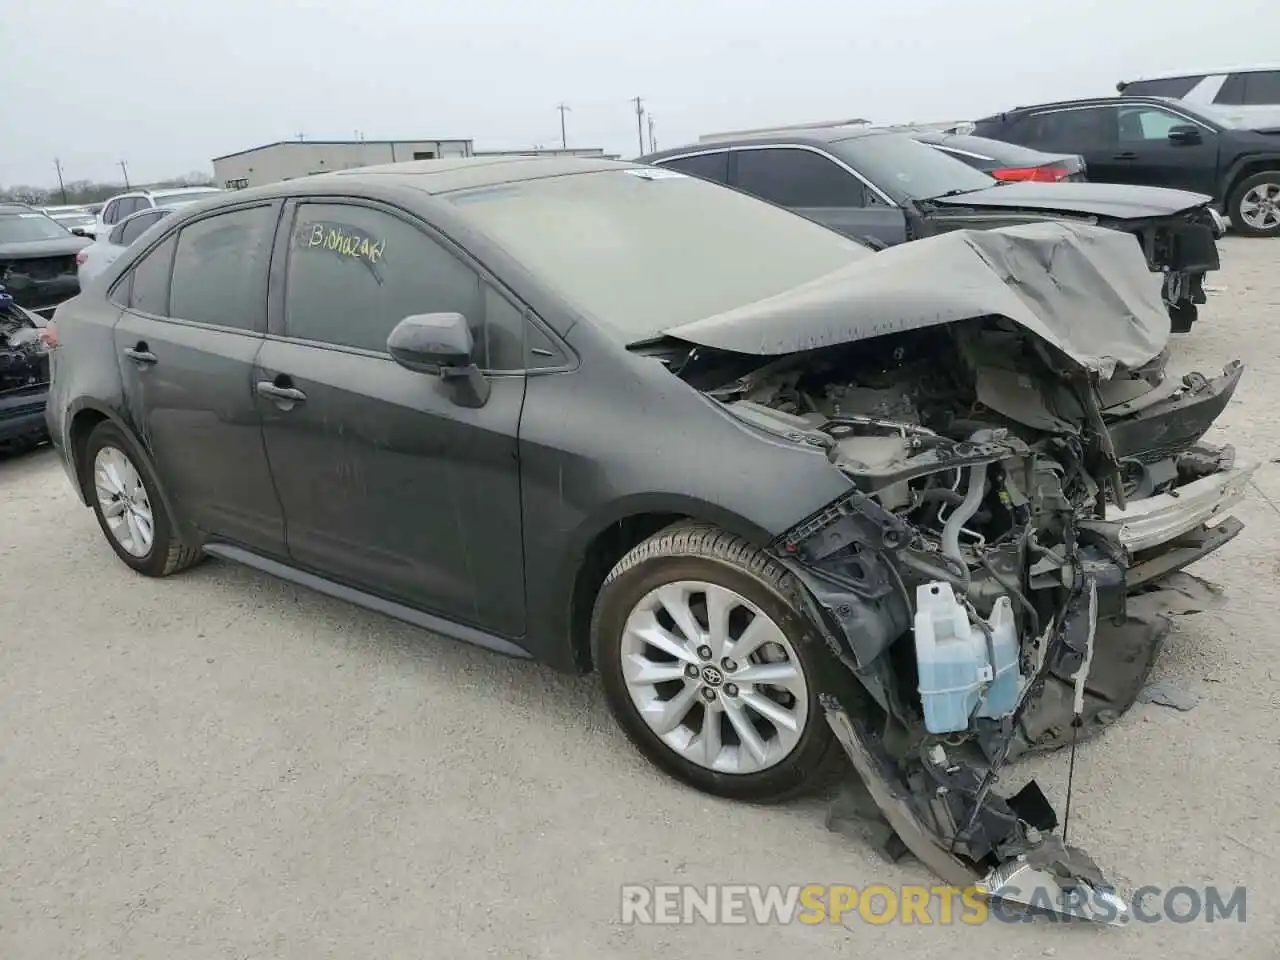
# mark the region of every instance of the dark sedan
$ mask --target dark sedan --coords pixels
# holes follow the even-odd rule
[[[1077,154],[1048,153],[988,138],[952,133],[929,131],[911,131],[912,137],[1002,182],[1032,181],[1037,182],[1081,182],[1087,180],[1084,159]]]
[[[39,311],[50,311],[63,301],[79,293],[76,254],[92,241],[77,236],[42,212],[21,204],[0,204],[0,282],[20,306]]]
[[[877,253],[801,216],[676,171],[597,159],[475,158],[386,165],[246,189],[163,219],[57,315],[48,422],[72,484],[121,561],[148,577],[175,574],[211,553],[509,655],[600,674],[609,707],[636,746],[666,772],[713,794],[764,802],[818,789],[853,763],[905,843],[950,882],[1025,883],[1026,821],[1042,830],[1031,861],[1052,888],[1099,884],[1051,832],[1049,803],[1032,784],[1010,797],[980,781],[1010,755],[1064,744],[1074,698],[1085,737],[1134,701],[1172,614],[1193,610],[1204,594],[1180,568],[1229,541],[1242,527],[1229,513],[1254,468],[1200,439],[1236,389],[1241,367],[1172,385],[1162,374],[1169,321],[1131,237],[1091,225],[1046,223],[946,234]]]
[[[847,235],[881,247],[957,229],[999,227],[1017,223],[1073,219],[1096,223],[1133,234],[1147,256],[1151,271],[1160,274],[1174,331],[1189,331],[1204,300],[1203,276],[1220,265],[1215,241],[1224,229],[1207,196],[1178,190],[1085,183],[1027,181],[1006,184],[921,142],[898,128],[848,126],[755,133],[664,150],[639,159],[722,183],[798,212]]]

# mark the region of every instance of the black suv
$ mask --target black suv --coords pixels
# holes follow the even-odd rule
[[[973,134],[1044,150],[1077,153],[1084,157],[1091,180],[1177,188],[1210,194],[1241,234],[1252,236],[1280,236],[1280,127],[1252,129],[1220,113],[1162,97],[1125,96],[1075,100],[1017,108],[976,121]]]

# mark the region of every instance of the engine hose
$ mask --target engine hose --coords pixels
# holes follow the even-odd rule
[[[963,576],[945,569],[926,560],[916,556],[909,551],[904,551],[898,555],[902,563],[930,580],[943,580],[949,582],[963,591],[967,591],[970,581],[967,565],[962,564],[960,568],[965,572]]]
[[[978,510],[986,491],[986,480],[987,464],[982,464],[969,467],[969,483],[964,500],[947,519],[942,532],[941,550],[944,555],[956,562],[959,567],[967,570],[967,565],[960,550],[959,539],[961,530]]]

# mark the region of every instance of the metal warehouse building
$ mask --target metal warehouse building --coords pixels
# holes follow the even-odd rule
[[[214,158],[213,163],[215,183],[228,189],[238,189],[339,170],[393,162],[452,157],[473,156],[473,142],[469,139],[446,140],[384,141],[367,140],[343,141],[281,141]]]

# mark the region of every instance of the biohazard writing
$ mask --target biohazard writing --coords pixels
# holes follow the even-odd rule
[[[317,248],[332,252],[344,257],[361,260],[373,265],[379,264],[385,255],[386,239],[377,239],[340,225],[314,224],[306,225],[299,232],[297,240],[302,245],[309,249]]]

